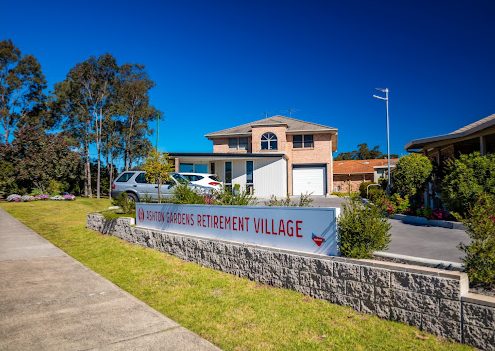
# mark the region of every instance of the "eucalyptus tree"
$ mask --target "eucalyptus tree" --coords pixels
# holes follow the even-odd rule
[[[46,81],[41,69],[41,66],[35,57],[31,55],[22,55],[20,50],[15,46],[11,40],[0,41],[0,121],[4,134],[4,142],[9,144],[9,139],[12,132],[21,124],[29,124],[31,119],[48,124],[52,123],[48,114],[44,114],[44,105],[46,100],[46,96],[44,92],[46,88]]]
[[[119,70],[119,77],[116,91],[115,104],[116,113],[119,117],[123,124],[122,133],[124,166],[126,170],[132,167],[133,161],[145,157],[150,150],[151,144],[147,138],[154,132],[149,126],[150,122],[161,115],[161,112],[150,104],[149,92],[155,85],[145,71],[143,65],[135,64],[123,64]]]
[[[96,197],[100,198],[101,188],[101,158],[104,122],[111,114],[117,76],[118,66],[114,57],[108,53],[97,57],[91,57],[70,70],[65,80],[57,84],[55,88],[56,103],[65,113],[66,120],[65,125],[72,135],[82,141],[85,161],[85,195],[91,196],[91,177],[89,149],[91,144],[95,144],[97,155],[97,170]]]

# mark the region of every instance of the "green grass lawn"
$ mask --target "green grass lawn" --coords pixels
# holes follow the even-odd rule
[[[471,349],[466,346],[445,341],[406,325],[355,312],[351,309],[308,297],[296,292],[267,286],[183,261],[173,256],[127,243],[117,238],[103,235],[85,228],[86,213],[104,209],[111,203],[107,200],[81,199],[71,202],[58,202],[54,201],[22,203],[0,203],[1,207],[82,263],[162,313],[222,348],[228,350],[464,350]]]

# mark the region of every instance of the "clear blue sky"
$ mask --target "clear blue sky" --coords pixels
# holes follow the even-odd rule
[[[0,23],[0,38],[11,38],[23,53],[34,54],[40,61],[50,86],[63,79],[71,67],[91,56],[108,52],[116,56],[119,62],[143,63],[156,85],[152,92],[152,103],[166,114],[160,129],[160,149],[168,151],[211,151],[211,143],[203,134],[262,118],[266,114],[286,114],[289,108],[295,109],[294,117],[339,128],[339,151],[349,151],[362,141],[385,149],[385,104],[372,98],[374,87],[388,87],[391,91],[390,103],[392,152],[404,154],[404,145],[412,139],[446,133],[495,112],[495,1],[489,1],[168,1],[24,1],[2,0],[2,19]]]

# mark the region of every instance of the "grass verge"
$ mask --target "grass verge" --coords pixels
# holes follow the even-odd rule
[[[86,213],[103,210],[110,205],[109,200],[81,199],[71,202],[0,203],[1,207],[76,259],[157,310],[225,350],[460,350],[469,350],[468,346],[445,341],[406,325],[355,312],[351,309],[308,297],[296,292],[267,286],[183,261],[170,255],[127,243],[114,237],[105,236],[85,228]]]

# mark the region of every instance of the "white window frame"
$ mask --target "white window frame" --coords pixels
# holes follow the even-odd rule
[[[271,132],[266,132],[261,136],[260,145],[260,149],[263,150],[278,150],[278,139],[275,133]],[[274,142],[276,143],[276,147],[274,148],[272,148],[271,143]],[[263,143],[267,143],[267,148],[263,148]]]

